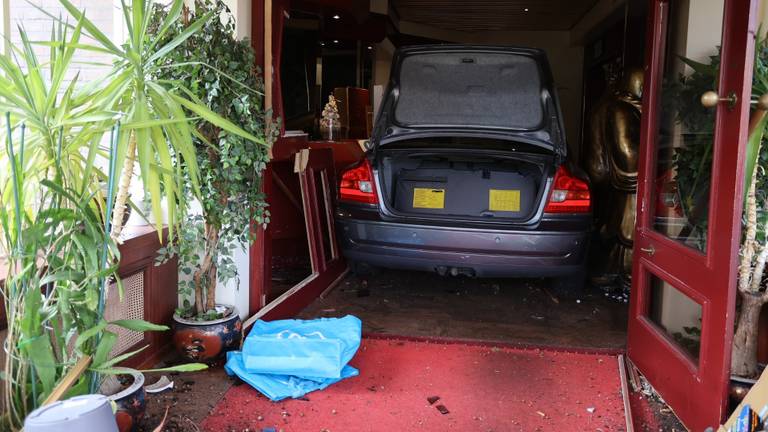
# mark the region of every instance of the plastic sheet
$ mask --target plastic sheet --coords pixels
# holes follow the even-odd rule
[[[361,337],[361,321],[352,315],[341,318],[323,318],[312,320],[284,320],[269,322],[257,321],[245,341],[242,352],[229,352],[227,356],[226,372],[231,375],[236,375],[274,401],[290,397],[296,398],[313,391],[322,389],[345,378],[358,375],[357,369],[347,365],[359,348]]]

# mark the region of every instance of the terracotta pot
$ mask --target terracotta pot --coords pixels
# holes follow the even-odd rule
[[[241,337],[242,323],[235,307],[226,305],[217,305],[217,308],[226,308],[229,312],[226,316],[220,319],[208,321],[187,320],[174,313],[174,344],[177,351],[182,357],[190,361],[211,363],[222,359],[227,351],[239,348]]]
[[[120,374],[107,376],[100,388],[100,393],[106,396],[117,405],[117,410],[115,415],[120,432],[129,432],[137,430],[138,423],[144,416],[146,409],[146,403],[144,385],[145,379],[143,374],[137,370],[126,368],[117,368],[125,372]]]

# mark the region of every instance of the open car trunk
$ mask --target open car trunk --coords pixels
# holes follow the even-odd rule
[[[475,148],[399,148],[379,150],[379,178],[387,208],[396,216],[423,216],[453,219],[528,223],[535,222],[541,206],[549,173],[545,167],[552,166],[553,154],[482,150]]]

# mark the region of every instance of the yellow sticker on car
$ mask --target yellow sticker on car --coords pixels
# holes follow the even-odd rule
[[[520,190],[503,190],[489,189],[489,211],[507,211],[516,212],[520,211]]]
[[[444,209],[445,193],[445,189],[419,188],[414,188],[413,201],[413,208],[434,209]]]

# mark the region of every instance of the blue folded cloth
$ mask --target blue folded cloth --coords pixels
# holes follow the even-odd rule
[[[350,315],[341,318],[323,318],[312,320],[301,320],[257,321],[245,341],[242,352],[234,351],[227,354],[226,372],[230,375],[236,375],[272,400],[277,401],[290,397],[298,398],[312,391],[323,389],[343,379],[358,375],[359,371],[347,364],[354,356],[360,345],[362,323],[358,318]]]
[[[243,364],[243,357],[241,352],[228,352],[225,370],[229,375],[235,375],[275,402],[288,398],[299,398],[313,391],[321,390],[343,379],[359,375],[359,371],[351,366],[344,366],[340,378],[308,379],[290,375],[260,374],[247,372]]]

